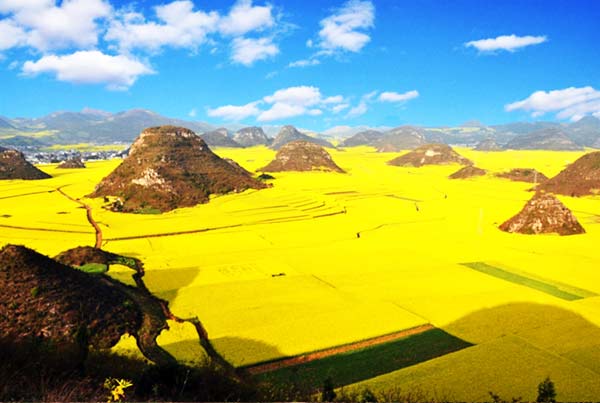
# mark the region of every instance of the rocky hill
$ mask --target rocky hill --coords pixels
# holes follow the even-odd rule
[[[470,177],[479,176],[483,176],[486,174],[486,170],[473,166],[466,166],[455,172],[448,177],[451,179],[465,179]]]
[[[0,147],[0,180],[5,179],[18,179],[33,180],[50,178],[51,176],[40,170],[27,161],[22,153],[12,149],[8,149]]]
[[[269,145],[272,141],[264,132],[262,128],[253,126],[255,127],[249,127],[243,128],[237,131],[233,136],[233,140],[238,144],[243,147],[248,147],[260,145]]]
[[[568,137],[567,132],[560,128],[551,127],[539,130],[522,136],[516,137],[507,144],[505,148],[520,150],[555,150],[560,151],[579,150],[583,148]]]
[[[367,131],[362,131],[355,134],[341,142],[339,146],[346,147],[350,147],[364,145],[371,145],[384,136],[382,132],[374,130],[365,130]]]
[[[388,162],[389,165],[402,166],[410,166],[419,167],[425,165],[436,165],[453,164],[472,165],[472,162],[455,151],[449,146],[444,144],[426,144],[402,156],[395,158]]]
[[[573,196],[595,195],[600,193],[600,150],[586,154],[578,159],[554,177],[542,184],[539,188],[546,191],[564,195]]]
[[[83,162],[80,158],[72,158],[67,160],[66,160],[61,163],[57,166],[57,168],[66,169],[77,169],[86,168],[85,164]]]
[[[372,143],[379,152],[398,152],[404,150],[412,150],[426,143],[424,129],[413,126],[401,126],[384,133],[383,136]]]
[[[271,144],[270,148],[275,150],[279,150],[282,146],[290,142],[298,140],[317,144],[324,147],[335,148],[332,144],[324,140],[306,135],[300,132],[293,126],[288,125],[281,128],[278,134]]]
[[[134,212],[158,211],[163,212],[182,207],[187,207],[207,202],[210,194],[220,194],[243,191],[249,188],[261,189],[267,186],[248,174],[241,172],[229,163],[212,152],[203,140],[190,130],[185,128],[168,126],[145,129],[131,147],[128,157],[109,175],[100,182],[90,197],[116,196],[117,200],[109,207],[115,211]]]
[[[206,143],[209,147],[240,147],[240,145],[229,136],[229,131],[225,128],[218,128],[218,129],[211,131],[205,133],[200,136]]]
[[[509,171],[496,174],[496,176],[518,182],[537,183],[537,184],[547,181],[548,177],[542,173],[534,169],[530,168],[516,168]]]
[[[311,171],[316,170],[331,171],[343,173],[344,171],[338,166],[335,163],[328,152],[322,147],[316,144],[304,141],[293,141],[282,146],[277,153],[275,159],[258,171],[270,172],[291,171]]]
[[[7,245],[0,250],[0,330],[2,337],[10,337],[14,342],[35,339],[45,343],[48,347],[78,355],[85,354],[88,345],[99,348],[109,348],[115,345],[125,333],[135,334],[141,323],[141,313],[133,302],[125,295],[98,278],[57,262],[23,246]]]
[[[499,228],[504,231],[508,232],[526,234],[556,233],[562,235],[572,235],[585,233],[584,229],[574,216],[570,210],[552,194],[541,192],[537,192],[526,204],[518,214],[502,224]]]

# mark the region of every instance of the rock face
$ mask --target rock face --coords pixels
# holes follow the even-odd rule
[[[477,144],[474,149],[478,151],[502,151],[503,149],[502,147],[498,145],[494,139],[490,138],[487,139],[482,141]]]
[[[243,147],[248,147],[260,145],[270,145],[271,140],[264,132],[262,128],[258,127],[247,127],[237,131],[233,136],[233,140],[238,144]]]
[[[199,136],[206,142],[206,144],[211,147],[240,147],[240,144],[239,144],[231,138],[229,136],[227,129],[223,128],[219,128],[213,131],[207,132]]]
[[[280,129],[279,133],[273,141],[270,147],[275,150],[279,150],[283,146],[288,143],[294,141],[299,141],[297,140],[313,143],[324,147],[335,148],[332,144],[324,140],[306,135],[300,132],[294,127],[290,125],[286,125]]]
[[[419,167],[425,165],[438,165],[451,164],[455,163],[465,165],[472,165],[472,162],[455,151],[449,146],[444,144],[426,144],[406,154],[396,158],[388,162],[389,165],[402,166],[410,166]]]
[[[514,181],[532,183],[540,183],[544,182],[548,179],[546,175],[534,169],[530,168],[515,168],[510,171],[497,174],[496,176]]]
[[[74,352],[87,349],[87,344],[99,348],[109,348],[115,345],[124,333],[135,334],[141,325],[141,313],[128,297],[98,278],[59,263],[23,246],[8,245],[0,250],[0,328],[0,334],[15,341],[35,338],[59,349]]]
[[[557,194],[561,194],[571,196],[578,196],[591,195],[600,193],[600,151],[596,151],[584,155],[571,164],[557,175],[541,185],[540,189]]]
[[[343,147],[351,147],[363,145],[372,145],[378,140],[383,137],[383,133],[375,130],[367,130],[365,131],[361,131],[346,139],[340,144]]]
[[[117,211],[132,212],[144,212],[150,209],[162,212],[181,207],[187,207],[207,202],[210,194],[220,194],[243,191],[249,188],[261,189],[267,186],[255,179],[248,173],[241,172],[229,163],[212,152],[203,140],[189,129],[171,126],[162,126],[144,130],[131,147],[128,157],[108,176],[99,183],[90,197],[116,196],[118,198],[111,208]]]
[[[475,176],[482,176],[486,174],[486,170],[473,166],[466,166],[455,172],[448,177],[451,179],[463,179]]]
[[[285,144],[277,153],[275,159],[259,171],[269,172],[292,171],[309,171],[318,170],[339,172],[344,173],[342,169],[335,164],[328,152],[320,146],[316,144],[303,141],[296,141]]]
[[[425,132],[422,128],[411,126],[400,126],[387,132],[379,139],[373,143],[379,152],[396,152],[404,150],[412,150],[425,144],[426,144],[425,136]]]
[[[513,233],[530,234],[557,233],[560,235],[572,235],[585,233],[584,229],[573,215],[570,210],[553,195],[548,193],[537,192],[527,203],[523,209],[515,216],[502,224],[499,228],[504,231]]]
[[[22,153],[12,149],[8,149],[0,147],[0,180],[5,179],[15,179],[34,180],[51,178],[51,176],[40,170],[27,161]]]
[[[520,150],[556,150],[560,151],[577,150],[583,149],[569,138],[566,132],[559,128],[552,127],[535,131],[526,135],[516,137],[507,144],[505,148]]]
[[[66,169],[73,169],[86,168],[85,164],[83,162],[80,158],[71,158],[73,159],[66,160],[61,163],[57,166],[57,168]]]

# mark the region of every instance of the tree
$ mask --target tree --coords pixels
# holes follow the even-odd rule
[[[324,380],[321,396],[321,401],[324,402],[333,402],[337,396],[334,387],[331,377],[329,377]]]
[[[556,402],[556,392],[554,384],[549,377],[545,377],[547,378],[538,385],[538,393],[537,402],[554,403]]]

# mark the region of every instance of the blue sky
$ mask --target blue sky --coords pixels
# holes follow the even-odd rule
[[[521,1],[363,0],[310,2],[293,0],[183,1],[52,0],[0,0],[0,115],[33,117],[59,110],[80,110],[87,107],[115,112],[133,108],[146,108],[171,117],[208,121],[216,124],[236,122],[252,125],[289,124],[320,131],[340,125],[396,126],[401,124],[456,125],[473,118],[489,124],[521,120],[575,120],[587,115],[600,115],[600,1]]]

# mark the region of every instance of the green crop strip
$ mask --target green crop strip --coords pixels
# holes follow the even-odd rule
[[[462,265],[469,268],[488,275],[510,282],[531,288],[568,301],[576,300],[599,295],[590,291],[582,289],[565,284],[544,279],[523,273],[517,273],[516,271],[503,268],[496,267],[483,262],[472,262],[470,263],[462,263]]]

